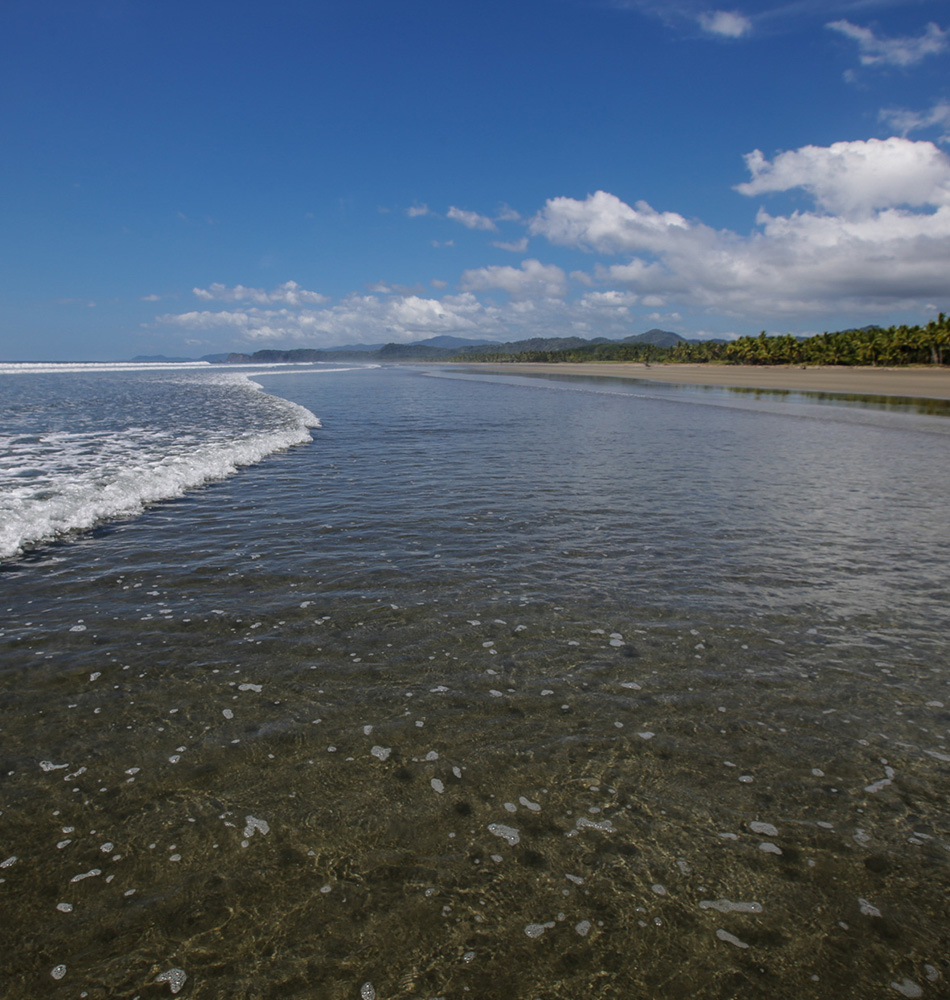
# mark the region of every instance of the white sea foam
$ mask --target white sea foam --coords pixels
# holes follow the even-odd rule
[[[0,560],[12,559],[31,546],[92,527],[107,519],[135,516],[151,503],[174,498],[208,482],[221,480],[275,452],[311,441],[310,429],[320,427],[320,420],[303,406],[265,393],[243,373],[220,372],[203,363],[177,375],[164,365],[160,378],[154,375],[155,366],[0,365],[0,375],[16,372],[35,374],[37,379],[8,381],[10,414],[3,412],[5,434],[0,435]],[[44,410],[31,418],[30,401],[41,396]],[[103,377],[102,372],[118,373],[115,378]]]
[[[512,846],[517,845],[520,841],[520,834],[518,829],[503,824],[495,823],[490,823],[488,827],[489,832],[496,836],[506,840]]]
[[[746,949],[750,946],[741,940],[739,938],[723,929],[717,929],[716,936],[719,940],[729,943],[740,949]]]
[[[177,994],[181,990],[188,978],[187,974],[181,968],[172,968],[156,976],[155,981],[157,983],[167,982],[172,993]]]
[[[723,913],[735,912],[746,913],[759,913],[763,912],[763,907],[760,903],[752,901],[748,902],[739,901],[735,902],[725,899],[720,899],[716,900],[704,900],[699,903],[700,908],[705,909],[713,909]]]

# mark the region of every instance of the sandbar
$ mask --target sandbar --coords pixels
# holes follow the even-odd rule
[[[631,362],[550,363],[502,363],[480,362],[469,365],[474,370],[514,374],[550,374],[608,376],[665,382],[756,389],[765,389],[930,399],[950,400],[950,367],[855,367],[837,366],[813,367],[701,364],[679,363],[645,365]]]

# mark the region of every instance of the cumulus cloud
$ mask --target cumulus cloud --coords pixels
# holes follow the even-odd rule
[[[270,309],[255,307],[244,309],[205,310],[159,316],[157,323],[195,331],[215,331],[230,330],[247,343],[303,343],[309,346],[331,346],[368,340],[410,341],[443,333],[464,333],[476,330],[487,312],[473,295],[464,294],[434,299],[412,294],[387,297],[353,294],[325,308],[295,308]]]
[[[581,199],[551,198],[531,223],[533,231],[560,245],[628,258],[620,263],[594,265],[594,280],[656,299],[673,300],[709,311],[749,317],[814,314],[828,311],[948,300],[950,296],[950,159],[931,143],[892,139],[803,148],[768,160],[756,153],[746,159],[753,179],[737,189],[745,195],[800,189],[813,197],[819,211],[796,212],[788,216],[772,216],[760,209],[754,230],[746,237],[728,230],[716,230],[673,213],[660,213],[641,201],[633,208],[605,191]]]
[[[937,140],[943,143],[950,143],[950,101],[943,100],[935,103],[933,107],[925,111],[917,112],[904,109],[882,109],[879,115],[879,119],[898,131],[904,136],[911,132],[925,131],[934,127],[942,132]]]
[[[192,293],[201,300],[230,302],[249,301],[262,305],[280,303],[290,306],[296,306],[304,304],[319,304],[328,301],[327,297],[319,293],[303,289],[294,281],[288,281],[271,291],[237,285],[230,288],[220,283],[213,283],[208,289],[194,288]]]
[[[425,204],[419,204],[409,207],[406,211],[406,213],[409,218],[421,217],[430,214],[429,207]]]
[[[735,190],[766,205],[772,195],[794,192],[806,201],[794,212],[759,207],[747,233],[714,228],[699,220],[599,191],[582,198],[551,197],[526,224],[528,233],[558,247],[559,262],[573,251],[589,265],[569,272],[539,256],[522,260],[519,266],[479,266],[462,272],[454,292],[441,280],[430,281],[430,290],[380,281],[368,291],[332,300],[289,281],[271,290],[218,284],[194,290],[201,304],[196,310],[159,316],[157,322],[228,345],[331,347],[360,342],[410,342],[443,333],[506,340],[555,335],[624,337],[658,321],[679,327],[682,314],[690,310],[695,324],[706,328],[729,317],[729,328],[760,328],[768,323],[820,325],[830,316],[891,316],[898,309],[929,313],[950,309],[950,157],[931,142],[896,137],[804,147],[767,157],[757,150],[745,157],[750,177]]]
[[[522,253],[526,250],[528,243],[528,237],[522,237],[520,240],[511,242],[499,241],[493,241],[492,245],[500,249],[517,253]]]
[[[492,219],[474,212],[461,209],[451,205],[447,213],[447,218],[460,223],[470,229],[479,230],[496,231],[497,227]]]
[[[466,270],[461,277],[460,285],[464,290],[479,291],[498,289],[505,291],[514,299],[525,299],[540,296],[550,298],[562,298],[566,293],[566,278],[562,269],[554,265],[543,265],[536,259],[525,259],[519,268],[508,266],[490,266],[477,269]]]
[[[746,155],[745,162],[752,176],[750,181],[736,186],[736,190],[746,195],[805,189],[824,210],[849,216],[865,215],[874,210],[902,205],[917,206],[950,204],[950,158],[931,143],[892,137],[885,140],[876,139],[835,143],[828,147],[808,146],[780,154],[769,162],[758,149]]]
[[[581,297],[579,304],[581,309],[589,310],[599,313],[611,313],[624,316],[628,315],[632,306],[636,305],[639,300],[639,296],[629,291],[613,290],[608,291],[588,292]]]
[[[865,66],[893,66],[908,67],[918,63],[928,56],[938,54],[946,50],[948,43],[948,33],[933,22],[928,24],[923,35],[916,37],[878,37],[870,28],[862,27],[845,20],[836,20],[825,25],[830,29],[836,31],[858,43],[861,64]]]
[[[692,228],[684,217],[675,212],[658,212],[642,200],[632,208],[614,195],[598,190],[584,201],[563,197],[549,199],[543,209],[529,222],[529,232],[543,236],[553,243],[604,253],[615,253],[634,248],[661,252]]]
[[[698,21],[703,30],[710,34],[731,38],[738,38],[752,31],[752,23],[747,17],[736,11],[718,11],[703,12],[698,15]]]
[[[557,269],[526,262],[525,268],[490,271],[483,276],[471,275],[474,287],[436,298],[423,295],[349,295],[335,303],[318,307],[268,309],[254,306],[248,308],[228,307],[157,316],[156,323],[203,336],[205,342],[252,350],[267,346],[288,348],[296,346],[321,347],[344,346],[349,343],[412,342],[444,333],[502,341],[551,335],[604,336],[618,339],[637,331],[632,310],[639,296],[629,290],[594,291],[575,301],[549,294],[563,291],[564,279]],[[511,290],[507,301],[480,300],[479,291]]]
[[[946,300],[950,292],[950,209],[940,209],[934,216],[890,210],[864,222],[850,222],[839,217],[806,213],[774,218],[762,212],[757,219],[761,229],[744,240],[722,232],[720,245],[712,254],[707,247],[682,247],[656,261],[635,259],[625,264],[598,267],[600,281],[675,299],[706,310],[748,317],[819,313],[834,309],[865,309],[877,303],[886,308],[934,297]]]

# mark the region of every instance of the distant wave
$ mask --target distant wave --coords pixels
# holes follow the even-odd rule
[[[308,371],[314,373],[328,373],[377,368],[382,366],[375,363],[352,365],[341,367],[323,367],[328,363],[308,363],[295,365],[288,362],[263,362],[215,363],[204,361],[185,362],[0,362],[0,374],[62,373],[69,372],[120,372],[143,371],[219,370],[226,371],[243,370],[262,371],[266,369],[266,374],[280,374],[269,369],[282,369],[288,372]]]
[[[138,371],[207,370],[213,366],[208,362],[195,361],[191,362],[0,362],[0,374],[20,374],[70,372],[119,372]]]

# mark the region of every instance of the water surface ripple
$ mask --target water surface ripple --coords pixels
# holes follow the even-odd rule
[[[532,379],[396,368],[255,376],[265,390],[321,416],[311,444],[278,452],[231,477],[4,564],[0,637],[0,892],[8,930],[2,996],[265,998],[742,998],[942,997],[947,995],[950,720],[946,632],[950,424],[939,416],[602,380]]]

